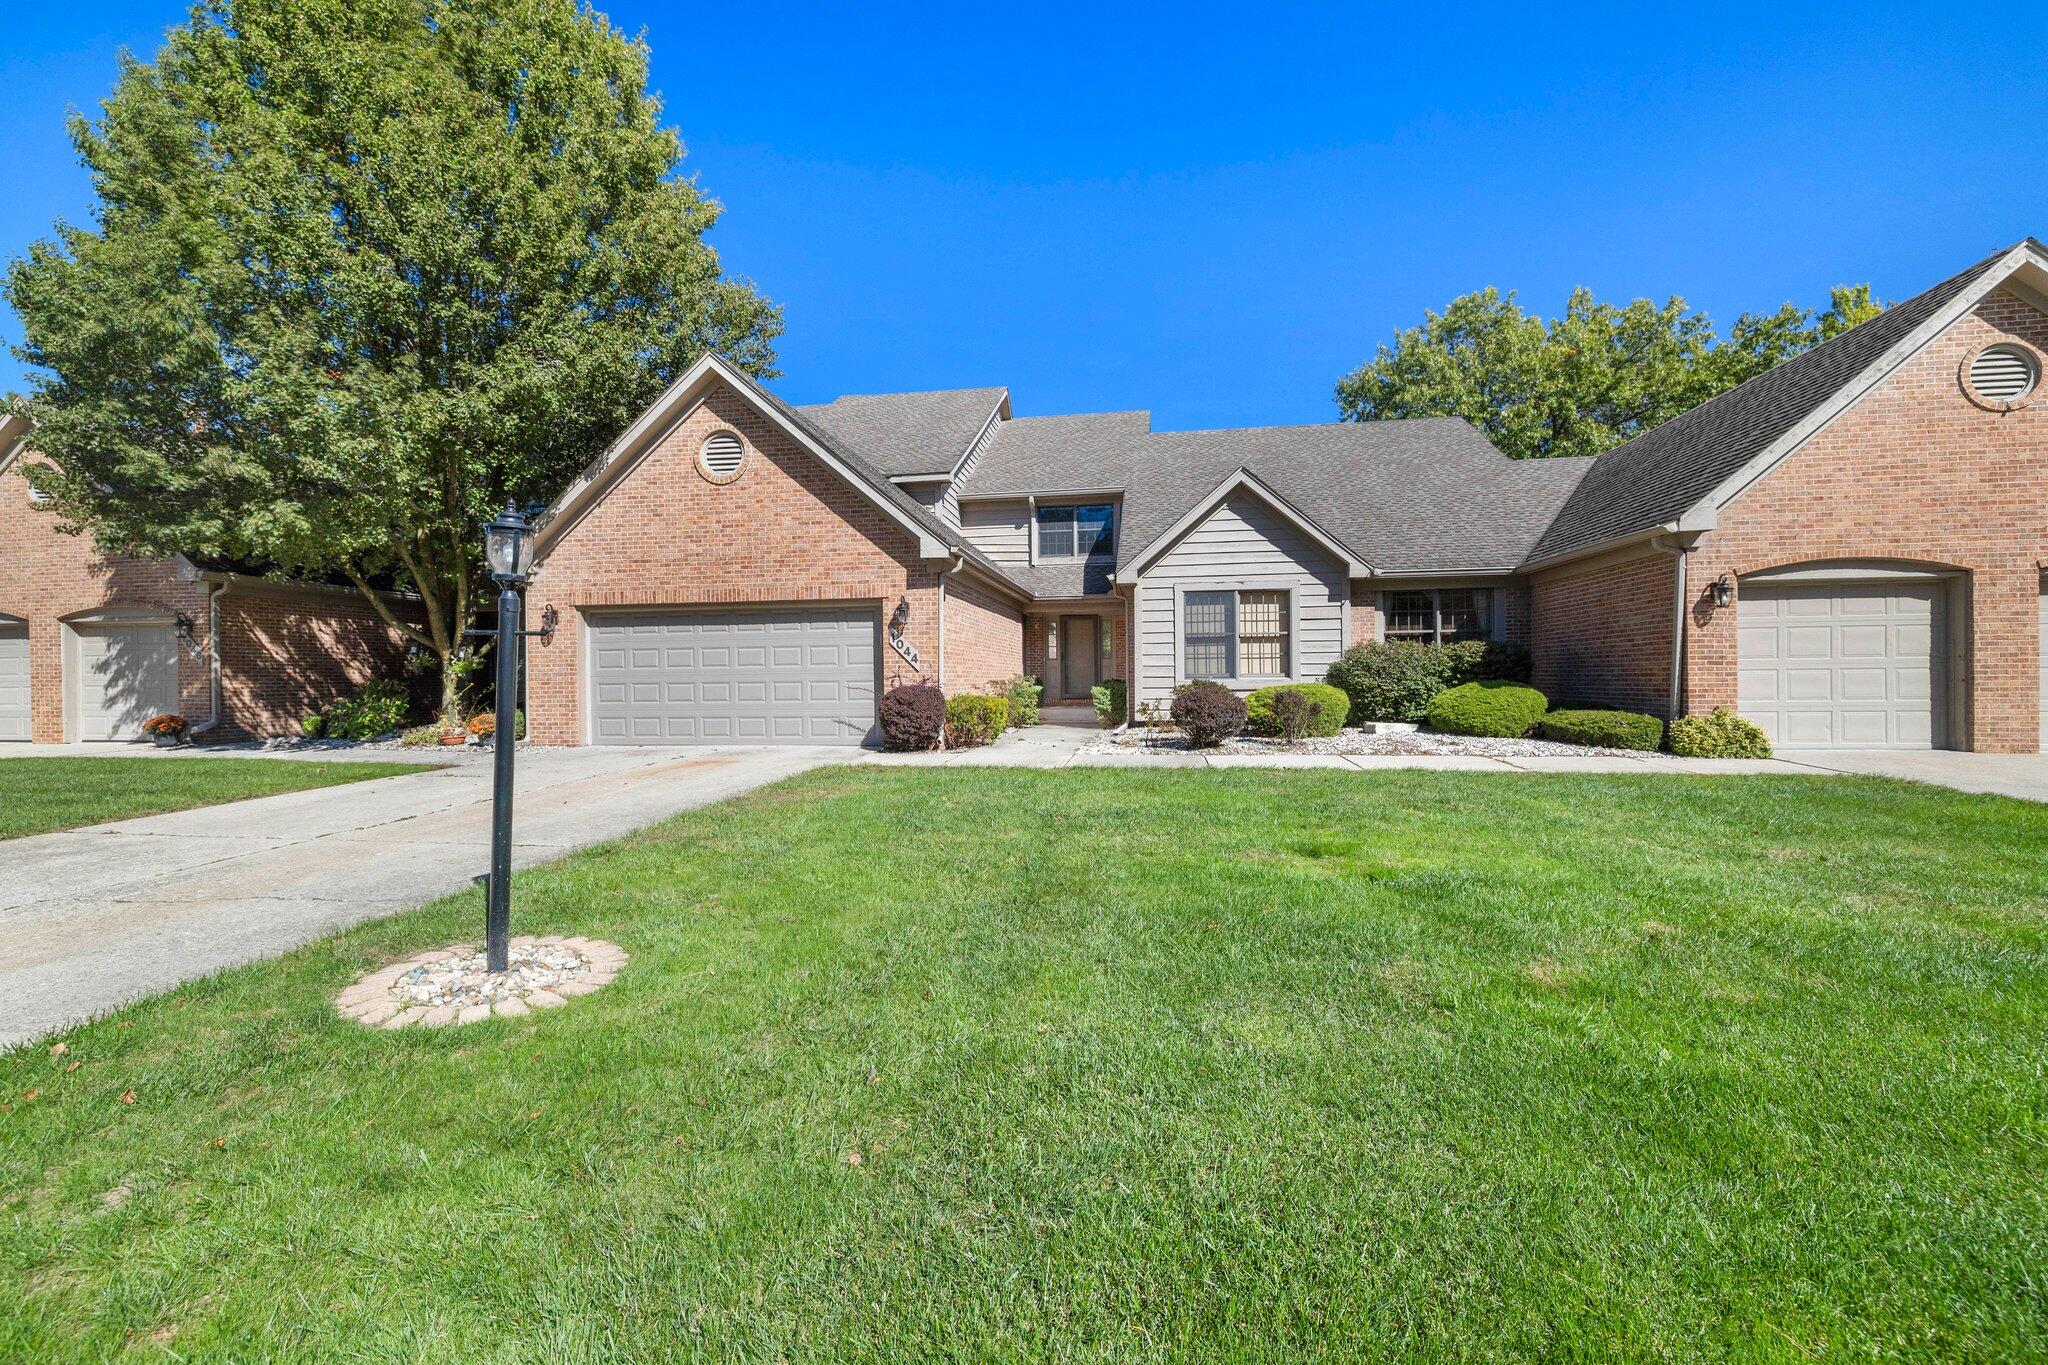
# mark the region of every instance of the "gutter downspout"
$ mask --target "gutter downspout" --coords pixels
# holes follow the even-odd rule
[[[214,730],[222,723],[222,674],[219,637],[220,631],[220,601],[230,583],[224,578],[213,583],[208,595],[208,654],[210,678],[210,715],[207,721],[187,731],[187,738]]]
[[[941,571],[938,581],[938,603],[936,683],[943,693],[945,683],[946,659],[946,590],[948,578],[964,565],[964,554],[955,551],[947,568]]]
[[[1674,557],[1673,637],[1667,713],[1667,725],[1680,717],[1683,675],[1687,593],[1687,569],[1689,549],[1682,541],[1672,540],[1669,545]]]

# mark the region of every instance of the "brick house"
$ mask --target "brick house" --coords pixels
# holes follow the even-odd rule
[[[401,665],[403,642],[353,590],[277,582],[174,556],[168,559],[104,558],[88,537],[61,534],[52,513],[38,504],[21,471],[27,429],[19,417],[0,422],[0,665],[0,743],[136,740],[144,720],[164,712],[184,715],[209,740],[259,738],[297,732],[301,716]]]
[[[1945,747],[2014,752],[2041,747],[2048,540],[2048,404],[2036,404],[2048,340],[2048,252],[2031,239],[1989,258],[1845,334],[1597,458],[1509,461],[1459,419],[1155,433],[1145,412],[1016,417],[1005,389],[860,396],[794,409],[719,358],[708,356],[660,397],[551,507],[539,537],[531,606],[560,623],[529,659],[530,728],[542,743],[862,742],[872,737],[878,689],[917,678],[960,692],[1021,671],[1041,677],[1049,701],[1085,701],[1098,680],[1128,678],[1134,706],[1162,702],[1191,676],[1239,687],[1319,678],[1342,650],[1359,640],[1489,638],[1526,644],[1551,698],[1676,715],[1729,704],[1760,722],[1781,747]]]

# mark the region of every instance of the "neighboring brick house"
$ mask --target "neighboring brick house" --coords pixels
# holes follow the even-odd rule
[[[89,536],[61,534],[52,513],[36,503],[21,468],[26,426],[14,417],[0,424],[0,707],[0,743],[136,740],[145,719],[164,712],[185,715],[207,739],[249,739],[296,732],[301,716],[402,665],[403,642],[353,590],[277,582],[194,564],[186,559],[103,558]]]
[[[2048,337],[2048,253],[2029,240],[1598,459],[1509,461],[1460,419],[1155,433],[1145,412],[1016,418],[1003,388],[852,397],[798,410],[715,356],[693,367],[562,495],[541,529],[532,605],[561,627],[533,650],[528,674],[532,733],[540,742],[866,742],[881,688],[918,678],[957,693],[1023,670],[1045,681],[1047,700],[1084,702],[1100,679],[1127,678],[1134,707],[1162,704],[1189,677],[1215,677],[1239,689],[1318,677],[1359,640],[1487,638],[1529,645],[1539,685],[1555,698],[1673,714],[1731,704],[1762,722],[1781,746],[2039,748],[2044,697],[2042,564],[2048,560],[2048,404],[2035,405]]]

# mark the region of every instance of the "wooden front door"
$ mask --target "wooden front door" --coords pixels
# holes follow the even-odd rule
[[[1100,681],[1100,620],[1093,616],[1062,616],[1060,620],[1060,696],[1065,699],[1090,699],[1093,687]]]

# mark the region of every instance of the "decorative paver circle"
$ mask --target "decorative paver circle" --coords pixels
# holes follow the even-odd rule
[[[343,1016],[366,1026],[393,1029],[418,1024],[430,1027],[476,1022],[491,1017],[515,1017],[567,1003],[571,997],[590,993],[613,981],[628,955],[614,944],[585,937],[518,936],[510,939],[507,972],[489,973],[483,951],[467,943],[431,950],[408,960],[373,969],[334,997],[334,1006]]]

